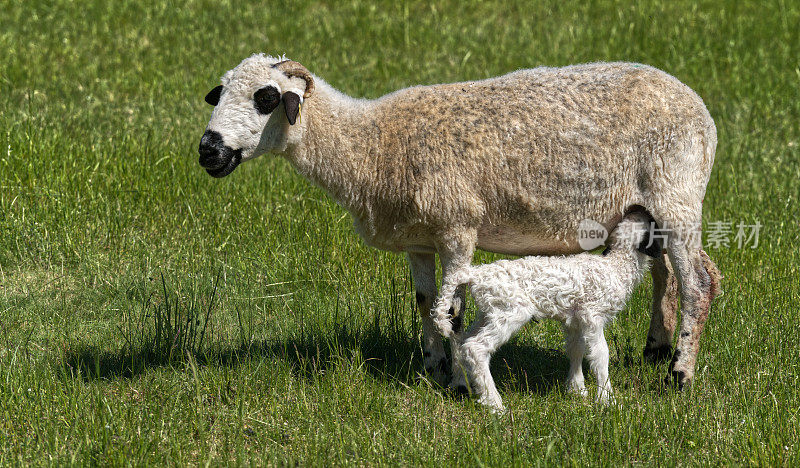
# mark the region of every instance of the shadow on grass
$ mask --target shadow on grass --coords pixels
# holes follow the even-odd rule
[[[238,346],[207,349],[191,356],[198,365],[236,367],[251,359],[271,359],[289,363],[297,378],[312,379],[333,370],[341,363],[356,359],[373,378],[391,385],[412,385],[419,379],[422,362],[419,344],[410,333],[388,333],[380,330],[377,324],[364,330],[354,330],[343,325],[331,330],[312,332],[300,337],[271,340],[256,341]],[[561,350],[544,349],[528,344],[513,341],[501,348],[492,360],[492,371],[498,386],[544,394],[550,392],[553,387],[562,385],[568,369],[568,361]],[[163,367],[183,370],[187,362],[187,356],[173,357],[142,348],[134,350],[126,348],[113,351],[94,346],[81,346],[65,352],[59,365],[62,371],[88,381],[132,378],[148,370]]]
[[[81,378],[85,381],[124,379],[133,378],[151,369],[168,368],[184,372],[190,359],[200,366],[233,368],[254,360],[287,363],[298,378],[314,380],[342,365],[360,367],[377,380],[390,385],[404,386],[416,383],[421,378],[422,354],[417,336],[419,331],[415,305],[407,303],[409,296],[392,282],[389,302],[377,313],[347,302],[343,303],[341,320],[338,299],[334,319],[324,324],[299,318],[300,331],[293,336],[257,341],[252,340],[253,324],[236,309],[241,340],[227,345],[214,341],[214,318],[218,284],[221,272],[201,278],[173,278],[168,281],[165,274],[160,275],[160,282],[144,282],[131,287],[130,296],[138,301],[135,307],[124,309],[118,349],[112,349],[79,343],[75,348],[65,350],[57,366],[63,375]],[[567,373],[568,361],[561,350],[543,349],[515,339],[501,348],[492,361],[492,372],[499,387],[545,394],[562,385]],[[402,318],[409,312],[416,318],[410,328]],[[373,318],[364,320],[371,312]]]

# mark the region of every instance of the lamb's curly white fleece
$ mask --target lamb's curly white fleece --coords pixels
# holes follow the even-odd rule
[[[567,388],[574,392],[586,395],[581,364],[584,353],[588,347],[588,359],[599,384],[597,401],[606,402],[612,391],[608,375],[608,349],[603,332],[604,327],[625,305],[631,293],[649,267],[649,257],[636,249],[646,237],[647,220],[639,213],[627,216],[611,235],[609,252],[602,256],[586,253],[573,256],[548,257],[534,256],[513,260],[502,260],[489,264],[469,267],[456,273],[454,282],[443,285],[441,295],[434,308],[434,319],[443,335],[458,339],[453,333],[449,310],[454,293],[460,284],[469,284],[479,311],[459,348],[458,359],[481,403],[501,411],[503,406],[489,370],[489,362],[492,354],[529,320],[551,318],[563,322],[570,367]]]

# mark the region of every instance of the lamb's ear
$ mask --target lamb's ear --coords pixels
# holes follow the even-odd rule
[[[650,224],[650,228],[646,232],[643,240],[639,245],[637,250],[644,254],[654,258],[661,258],[663,248],[660,240],[658,237],[652,236],[655,228],[655,224]]]
[[[290,125],[295,125],[300,109],[301,98],[297,93],[288,91],[283,94],[283,100],[287,119]]]
[[[204,98],[207,103],[215,107],[219,102],[219,101],[223,87],[222,85],[218,85],[209,92]]]

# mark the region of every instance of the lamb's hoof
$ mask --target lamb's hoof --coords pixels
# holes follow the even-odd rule
[[[494,400],[481,398],[478,402],[496,416],[502,416],[506,414],[507,410],[501,401]]]
[[[613,394],[607,393],[597,397],[596,404],[601,407],[607,407],[612,406],[617,404],[616,399]]]
[[[588,397],[588,390],[584,387],[579,387],[571,385],[566,386],[566,393],[575,397],[584,399]]]
[[[691,382],[691,378],[686,376],[686,372],[679,370],[672,370],[669,375],[665,378],[664,382],[666,386],[670,388],[674,388],[680,391],[688,388]]]
[[[657,363],[666,361],[670,359],[672,355],[672,346],[668,344],[652,348],[646,347],[643,352],[643,356],[646,361],[653,363]]]

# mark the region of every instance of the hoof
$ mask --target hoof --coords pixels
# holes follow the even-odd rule
[[[651,348],[646,347],[643,352],[643,356],[646,361],[653,363],[657,363],[666,361],[670,359],[672,355],[672,349],[671,345],[662,345],[662,346]]]
[[[669,375],[665,379],[665,385],[671,388],[675,388],[680,391],[687,389],[691,381],[689,377],[688,379],[684,371],[678,371],[672,370]]]
[[[603,407],[607,407],[615,405],[617,404],[616,398],[612,393],[605,392],[601,393],[598,393],[597,398],[596,396],[595,402],[598,406]]]
[[[507,414],[507,410],[500,399],[491,399],[482,397],[477,401],[482,405],[491,412],[494,416],[503,416]]]
[[[579,398],[588,398],[588,390],[584,387],[579,387],[572,385],[568,385],[565,390],[568,395],[572,395]]]

